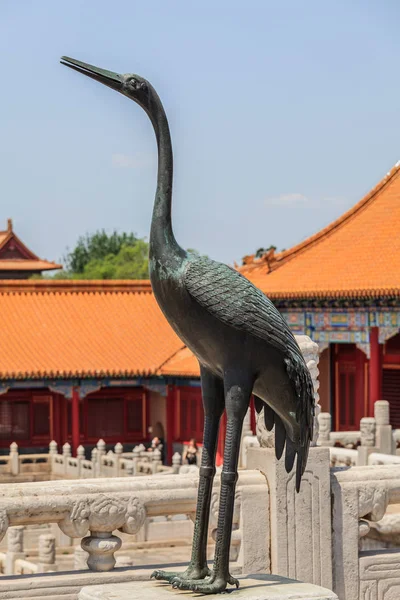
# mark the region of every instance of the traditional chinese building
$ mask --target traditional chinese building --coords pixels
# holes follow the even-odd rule
[[[7,448],[13,440],[22,448],[46,448],[53,438],[60,444],[70,441],[75,449],[80,444],[90,447],[102,437],[107,444],[124,443],[127,448],[157,435],[167,442],[168,456],[191,437],[202,440],[203,415],[197,362],[167,323],[154,298],[149,281],[104,281],[98,282],[43,280],[18,281],[2,280],[0,286],[0,447]]]
[[[34,275],[39,275],[44,271],[54,270],[63,268],[60,265],[40,259],[30,250],[25,245],[16,235],[13,229],[11,218],[7,224],[7,230],[0,232],[0,279],[10,279],[14,280],[21,279],[27,279]]]
[[[333,413],[333,423],[336,429],[358,429],[360,417],[373,415],[373,403],[380,398],[390,401],[392,425],[400,428],[400,162],[375,186],[375,188],[351,209],[330,225],[289,250],[277,254],[272,250],[257,258],[253,256],[246,257],[240,271],[270,297],[289,322],[293,332],[307,334],[320,345],[320,393],[322,409]]]

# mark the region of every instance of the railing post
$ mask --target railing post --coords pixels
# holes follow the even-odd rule
[[[97,476],[100,477],[102,476],[102,456],[104,456],[106,452],[106,445],[103,439],[100,439],[97,444],[97,454],[96,458],[97,464]]]
[[[56,559],[56,554],[55,537],[50,534],[43,534],[39,536],[39,551],[38,556],[39,568],[39,572],[49,572],[57,570]]]
[[[330,479],[330,463],[329,448],[315,447],[310,448],[306,471],[303,476],[300,493],[296,494],[294,472],[287,474],[284,460],[277,461],[275,454],[275,448],[249,447],[247,457],[247,468],[260,470],[265,476],[269,487],[270,506],[271,572],[277,575],[300,580],[331,589],[332,583],[331,514]]]
[[[376,451],[375,445],[376,437],[376,422],[374,417],[363,417],[360,421],[361,444],[358,448],[358,453],[357,466],[364,466],[368,464],[368,457],[371,453]]]
[[[138,463],[140,459],[140,450],[139,446],[135,446],[132,453],[133,474],[134,476],[137,475],[138,469]]]
[[[181,464],[181,457],[180,453],[176,452],[175,452],[172,457],[172,471],[174,474],[178,474]]]
[[[24,526],[14,526],[8,528],[7,533],[7,550],[6,554],[5,575],[15,575],[15,562],[16,560],[25,558],[24,547]]]
[[[56,441],[52,440],[49,444],[49,456],[50,466],[50,470],[51,474],[53,472],[53,468],[54,458],[56,456],[58,452],[58,446]]]
[[[64,469],[64,474],[67,475],[68,471],[68,460],[71,456],[71,447],[69,443],[68,442],[65,442],[64,446],[63,444],[63,449]]]
[[[19,474],[19,460],[18,445],[14,441],[10,446],[10,451],[9,455],[10,457],[10,467],[11,475],[15,476]]]
[[[156,449],[151,453],[151,457],[152,473],[154,474],[158,472],[158,467],[162,465],[162,456],[160,450]]]
[[[332,429],[332,418],[330,413],[326,412],[320,412],[318,416],[319,430],[318,438],[317,443],[318,446],[333,446],[334,442],[332,441],[330,436]]]
[[[82,473],[81,472],[81,464],[82,462],[85,458],[85,450],[83,446],[81,445],[79,445],[77,449],[77,453],[78,469],[78,478],[80,478]]]
[[[93,477],[97,477],[97,468],[98,470],[97,463],[97,456],[98,452],[97,447],[94,447],[91,452],[91,458],[93,474]]]
[[[388,454],[394,454],[395,450],[393,438],[392,426],[390,424],[390,406],[388,401],[384,400],[379,400],[375,402],[374,409],[374,414],[376,422],[376,440],[375,444],[381,453]]]
[[[123,451],[123,447],[121,443],[118,442],[115,446],[114,448],[115,458],[116,467],[115,468],[116,472],[116,476],[120,476],[120,469],[121,459]]]

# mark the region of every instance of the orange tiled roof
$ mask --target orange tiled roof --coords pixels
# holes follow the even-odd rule
[[[0,271],[40,271],[61,269],[63,266],[53,263],[43,260],[37,259],[38,260],[18,259],[0,259]]]
[[[165,363],[183,347],[182,341],[176,336],[157,305],[149,281],[102,281],[98,282],[76,281],[31,281],[0,281],[0,379],[29,379],[85,377],[127,377],[161,375],[160,366],[164,365],[162,374],[169,374]]]
[[[247,257],[240,271],[258,287],[272,298],[322,297],[337,296],[359,297],[400,296],[400,175],[400,161],[393,168],[372,191],[353,207],[330,225],[289,250],[275,255],[273,251],[261,258]]]
[[[199,377],[200,373],[199,364],[196,358],[188,348],[182,348],[162,365],[159,370],[160,374],[174,376],[184,375],[187,377]]]

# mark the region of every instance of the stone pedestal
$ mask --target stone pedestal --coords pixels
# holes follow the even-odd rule
[[[330,481],[330,459],[329,448],[313,447],[310,451],[306,470],[302,480],[300,494],[295,492],[295,469],[288,475],[285,469],[284,458],[277,462],[274,448],[248,448],[247,468],[260,470],[266,477],[269,489],[270,503],[271,571],[283,577],[290,577],[328,588],[332,588],[331,510]]]
[[[273,575],[255,575],[240,578],[240,588],[232,590],[228,597],[233,600],[339,600],[335,593],[321,587],[288,579]],[[77,600],[182,600],[182,598],[190,598],[199,597],[199,594],[175,590],[168,584],[154,581],[138,582],[140,581],[112,585],[96,585],[82,588]],[[219,594],[203,596],[211,600],[221,600],[222,596]]]

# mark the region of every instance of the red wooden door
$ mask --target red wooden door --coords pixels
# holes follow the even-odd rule
[[[363,352],[353,344],[345,344],[341,345],[337,344],[335,350],[335,378],[334,382],[335,396],[335,417],[334,421],[336,430],[346,430],[353,431],[359,429],[360,419],[366,415],[366,388],[365,384],[366,370],[366,358]]]

